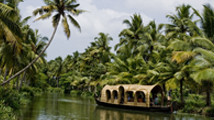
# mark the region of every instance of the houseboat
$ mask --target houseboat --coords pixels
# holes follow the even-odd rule
[[[101,95],[99,98],[96,94],[95,97],[96,103],[101,106],[113,107],[118,108],[134,110],[146,111],[161,112],[166,112],[171,113],[173,112],[172,107],[171,105],[163,105],[164,103],[164,96],[162,88],[160,85],[138,85],[136,84],[132,85],[128,84],[130,85],[115,85],[109,86],[111,85],[107,85],[102,89],[101,94]]]

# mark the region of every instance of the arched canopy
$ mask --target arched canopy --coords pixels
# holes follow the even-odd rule
[[[130,85],[126,84],[121,84],[119,85],[107,85],[102,89],[101,94],[101,101],[107,101],[105,100],[106,98],[106,90],[110,90],[112,94],[114,92],[112,91],[117,91],[117,93],[121,93],[119,91],[119,89],[124,88],[124,93],[126,93],[128,91],[133,91],[131,92],[135,93],[139,91],[143,92],[147,99],[149,105],[149,98],[150,94],[154,94],[161,93],[163,96],[163,91],[161,86],[157,84],[155,85],[144,85],[130,84],[132,85],[128,84]],[[121,96],[120,94],[119,96]]]

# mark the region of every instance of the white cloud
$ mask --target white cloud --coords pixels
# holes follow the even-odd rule
[[[71,25],[71,36],[68,41],[64,34],[61,25],[59,27],[55,36],[54,40],[51,44],[47,50],[48,58],[47,57],[48,60],[53,59],[59,56],[61,56],[64,58],[69,54],[78,50],[80,52],[84,52],[85,47],[86,49],[90,44],[90,42],[94,41],[94,38],[97,37],[99,32],[109,33],[111,37],[112,36],[114,40],[111,44],[112,47],[117,43],[119,42],[118,34],[126,27],[122,22],[124,19],[130,19],[130,16],[132,16],[132,13],[124,12],[120,12],[110,9],[111,8],[105,9],[98,9],[93,3],[92,5],[92,0],[80,0],[80,9],[83,9],[89,11],[78,16],[79,17],[74,17],[79,23],[81,27],[81,33],[75,28]],[[40,20],[31,24],[32,23],[30,23],[33,28],[39,29],[40,34],[44,36],[50,37],[52,33],[53,29],[51,22],[51,17],[50,19],[44,20]],[[21,9],[24,17],[32,14],[32,11],[39,7],[37,7],[30,5],[24,8]],[[147,22],[152,19],[142,14],[143,17]]]
[[[201,5],[207,3],[214,4],[214,1],[208,0],[119,0],[114,2],[113,0],[107,1],[107,2],[103,0],[104,4],[101,2],[96,2],[97,0],[79,0],[80,5],[79,8],[89,11],[78,16],[79,17],[74,17],[79,23],[81,27],[82,32],[80,33],[77,29],[70,25],[71,29],[71,36],[68,41],[63,32],[63,30],[60,24],[53,42],[47,50],[48,56],[48,60],[56,58],[57,56],[61,56],[64,58],[69,54],[75,51],[84,52],[84,49],[88,47],[95,37],[97,37],[99,32],[102,32],[110,34],[114,40],[111,44],[112,47],[119,42],[118,34],[126,27],[123,23],[122,25],[123,20],[128,19],[135,13],[140,13],[143,19],[144,24],[148,24],[149,21],[155,19],[158,23],[167,21],[166,17],[165,19],[166,14],[175,13],[175,7],[184,3],[192,5],[195,8],[202,11],[203,6]],[[51,18],[46,20],[41,20],[33,23],[32,20],[29,24],[35,29],[39,29],[40,34],[44,36],[50,37],[53,31],[53,28],[51,22]],[[27,16],[32,15],[32,11],[40,6],[44,5],[42,0],[37,0],[36,2],[32,0],[29,0],[24,2],[20,5],[22,16]]]

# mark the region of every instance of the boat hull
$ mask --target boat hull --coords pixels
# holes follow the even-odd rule
[[[96,103],[100,106],[110,107],[123,109],[132,110],[144,111],[157,112],[171,113],[171,107],[169,106],[166,107],[165,105],[164,107],[158,106],[151,107],[135,106],[129,105],[119,104],[115,104],[103,102],[99,100],[96,98],[95,99]]]

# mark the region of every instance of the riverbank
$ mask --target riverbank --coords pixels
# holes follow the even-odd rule
[[[43,92],[45,92],[41,90],[43,89],[31,87],[24,87],[19,90],[21,91],[19,91],[15,89],[10,89],[6,87],[2,87],[4,88],[0,88],[0,120],[16,120],[17,118],[15,111],[20,109],[21,107],[30,103],[32,98],[42,95]]]
[[[59,93],[68,96],[73,96],[85,98],[93,98],[94,94],[93,92],[86,92],[74,90],[73,89],[70,93],[70,95],[66,94],[64,94],[64,90],[59,88],[47,88],[46,91],[42,91],[42,90],[38,88],[25,87],[18,92],[15,90],[4,89],[0,89],[0,93],[2,93],[0,96],[0,119],[4,119],[15,120],[17,119],[17,117],[14,112],[14,111],[18,109],[22,106],[27,105],[30,103],[31,105],[31,98],[33,98],[43,95],[41,94],[45,92],[48,93]],[[211,117],[214,117],[214,110],[213,103],[211,107],[206,107],[206,105],[203,99],[204,99],[204,97],[200,95],[192,94],[191,95],[187,95],[189,96],[185,98],[185,104],[183,108],[181,108],[176,112],[179,114],[184,115],[186,114],[199,115]],[[179,105],[179,99],[175,99],[178,103]]]

